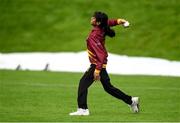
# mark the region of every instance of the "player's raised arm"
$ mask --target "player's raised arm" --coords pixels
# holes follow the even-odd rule
[[[111,26],[121,25],[125,27],[128,27],[129,26],[129,22],[127,20],[123,19],[119,19],[121,18],[117,19],[109,19],[108,21],[108,25]]]

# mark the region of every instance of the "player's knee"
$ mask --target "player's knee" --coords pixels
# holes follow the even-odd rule
[[[104,87],[103,85],[104,90],[108,93],[111,93],[111,89],[112,85],[105,85]]]

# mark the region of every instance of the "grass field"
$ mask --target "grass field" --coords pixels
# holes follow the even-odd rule
[[[141,99],[141,112],[138,114],[134,114],[130,111],[128,106],[122,102],[116,99],[105,93],[100,83],[95,83],[90,87],[89,92],[89,97],[88,99],[91,115],[86,117],[70,117],[68,113],[76,110],[76,99],[78,82],[83,73],[74,73],[52,72],[45,72],[23,71],[16,71],[0,70],[0,122],[7,121],[50,121],[117,121],[147,121],[145,122],[154,121],[170,121],[168,122],[176,121],[180,121],[180,81],[180,77],[171,77],[149,76],[132,76],[110,75],[113,85],[121,89],[131,95],[139,96]]]
[[[179,33],[180,27],[180,0],[95,0],[74,0],[70,1],[66,0],[0,0],[0,53],[23,52],[43,52],[82,51],[86,50],[86,38],[92,27],[89,23],[91,16],[95,10],[100,10],[106,12],[110,18],[117,18],[121,17],[130,21],[131,27],[127,29],[120,27],[114,27],[117,34],[115,38],[111,39],[107,38],[106,44],[108,52],[119,54],[134,56],[140,56],[164,58],[172,60],[180,60],[180,37]],[[164,121],[171,122],[176,121],[180,121],[180,77],[143,76],[134,76],[110,75],[113,85],[121,89],[131,95],[139,96],[141,100],[141,112],[138,114],[132,114],[127,105],[105,93],[100,83],[94,83],[89,89],[89,94],[88,101],[91,115],[86,117],[69,117],[69,112],[75,111],[77,107],[76,100],[78,83],[82,73],[45,72],[25,71],[20,71],[0,70],[0,122],[15,121],[20,122],[29,121],[55,121],[105,121],[147,121],[145,122],[155,121],[159,122]]]
[[[94,11],[99,10],[106,12],[110,18],[124,18],[130,21],[132,27],[128,29],[124,29],[121,27],[115,27],[117,35],[114,39],[107,39],[107,48],[109,52],[134,56],[143,56],[158,57],[173,60],[180,60],[180,37],[179,33],[180,27],[180,0],[115,0],[111,1],[107,0],[74,0],[70,1],[66,0],[0,0],[0,52],[36,52],[40,51],[45,52],[77,51],[86,50],[86,46],[85,41],[91,28],[89,21]]]

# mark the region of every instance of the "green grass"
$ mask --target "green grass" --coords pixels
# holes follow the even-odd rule
[[[72,117],[68,116],[68,113],[76,110],[76,99],[78,82],[83,73],[74,73],[52,72],[43,72],[21,71],[16,71],[0,70],[0,122],[11,121],[18,121],[16,122],[26,121],[84,121],[147,121],[145,122],[152,121],[166,121],[170,122],[175,121],[180,121],[180,88],[180,78],[176,77],[145,76],[130,76],[114,75],[110,75],[113,85],[121,89],[127,93],[131,95],[135,95],[140,97],[141,101],[141,111],[139,114],[135,114],[131,113],[128,106],[122,102],[105,93],[100,83],[94,83],[89,89],[88,102],[91,115],[86,117]]]
[[[180,27],[180,0],[115,0],[111,1],[107,0],[74,0],[70,1],[66,0],[0,0],[0,52],[38,52],[36,51],[48,52],[77,51],[86,50],[86,45],[85,40],[91,28],[89,21],[94,11],[99,10],[104,11],[108,14],[110,18],[116,18],[121,17],[129,20],[131,24],[131,28],[127,29],[123,29],[122,27],[115,27],[117,35],[114,39],[107,39],[107,48],[109,52],[134,56],[142,56],[159,57],[174,60],[180,60],[180,37],[179,33]]]

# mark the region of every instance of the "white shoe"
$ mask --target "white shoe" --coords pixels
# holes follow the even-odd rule
[[[138,113],[139,111],[139,97],[132,97],[131,101],[132,99],[132,104],[130,105],[131,109],[134,113]]]
[[[86,109],[78,108],[76,112],[69,113],[70,116],[86,116],[90,114],[88,109]]]

